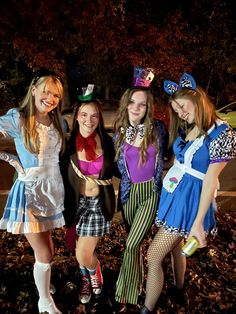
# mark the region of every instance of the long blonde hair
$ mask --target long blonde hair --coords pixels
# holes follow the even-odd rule
[[[192,101],[195,106],[195,118],[194,123],[198,128],[199,132],[199,136],[207,133],[209,129],[217,119],[214,106],[210,99],[204,90],[200,87],[196,87],[196,90],[186,89],[182,89],[174,93],[169,99],[169,103],[172,101],[177,102],[179,98],[184,98],[188,100]],[[186,121],[185,121],[178,117],[177,113],[172,109],[172,106],[170,106],[170,145],[172,145],[176,138],[179,134],[179,128],[186,128]]]
[[[133,94],[138,91],[143,91],[147,96],[147,104],[146,102],[147,107],[145,115],[141,122],[144,126],[145,130],[143,140],[139,148],[139,158],[141,163],[145,162],[147,158],[147,149],[150,144],[154,145],[156,149],[156,153],[158,152],[158,148],[157,133],[154,127],[153,119],[153,115],[154,103],[153,96],[149,90],[145,90],[141,88],[128,88],[122,96],[120,100],[118,113],[117,118],[114,123],[114,130],[117,135],[115,143],[116,157],[116,161],[118,158],[118,156],[123,146],[122,144],[125,140],[126,132],[121,132],[122,128],[125,130],[130,126],[128,114],[128,110],[127,108],[129,104]]]
[[[56,75],[46,75],[48,76],[43,76],[37,79],[36,83],[34,78],[29,87],[28,91],[19,108],[19,112],[22,118],[23,123],[22,128],[23,126],[23,135],[24,143],[28,150],[32,153],[39,153],[38,133],[36,129],[36,115],[35,100],[32,94],[32,89],[33,85],[37,87],[43,84],[46,85],[49,81],[55,84],[58,90],[60,97],[60,101],[57,107],[53,111],[48,113],[48,114],[51,119],[53,124],[59,133],[60,137],[62,140],[62,145],[61,149],[63,152],[65,145],[65,138],[64,133],[62,127],[62,120],[60,112],[61,108],[61,103],[63,95],[63,87],[61,82]]]

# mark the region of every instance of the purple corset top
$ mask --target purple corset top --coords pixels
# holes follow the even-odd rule
[[[131,180],[133,183],[137,183],[151,180],[154,175],[155,169],[155,164],[156,158],[155,149],[154,145],[150,145],[147,150],[147,161],[143,164],[139,165],[139,148],[131,145],[127,143],[125,143],[125,158],[129,173]]]

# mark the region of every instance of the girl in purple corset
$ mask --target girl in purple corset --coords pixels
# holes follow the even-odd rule
[[[141,259],[140,248],[142,241],[154,222],[162,183],[163,152],[168,136],[164,123],[160,121],[154,121],[153,116],[153,97],[149,89],[150,79],[148,82],[148,77],[152,79],[153,75],[150,69],[136,68],[134,73],[143,78],[141,82],[145,81],[144,86],[139,80],[135,80],[134,85],[126,90],[121,98],[118,116],[115,122],[115,132],[113,140],[115,146],[117,163],[121,176],[118,203],[122,205],[123,216],[128,229],[128,236],[126,242],[126,247],[122,264],[116,286],[116,291],[115,298],[119,306],[130,304],[137,305],[144,278],[143,263]]]

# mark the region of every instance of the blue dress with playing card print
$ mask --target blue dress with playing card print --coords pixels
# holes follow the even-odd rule
[[[207,171],[209,164],[219,162],[226,162],[236,156],[236,132],[231,129],[227,124],[218,120],[209,130],[206,135],[200,137],[193,141],[185,141],[183,137],[178,137],[173,146],[175,157],[175,162],[172,168],[167,173],[164,179],[156,221],[158,227],[163,226],[167,232],[174,233],[178,233],[183,236],[187,237],[196,216],[198,209],[204,176]],[[204,219],[204,229],[207,232],[215,227],[215,201],[213,199]]]

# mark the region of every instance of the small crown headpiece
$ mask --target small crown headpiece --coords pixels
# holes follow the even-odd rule
[[[133,82],[132,86],[133,85],[135,87],[141,87],[148,88],[154,77],[154,72],[153,68],[148,68],[150,67],[145,68],[141,67],[134,67]]]
[[[93,97],[94,84],[88,84],[87,87],[82,87],[82,95],[78,95],[78,99],[81,101],[90,101],[94,98]]]
[[[196,89],[196,83],[194,79],[190,74],[186,73],[184,73],[181,77],[179,81],[179,84],[176,83],[168,80],[164,81],[164,88],[165,92],[169,95],[173,95],[175,92],[184,88],[186,88],[194,90]]]

